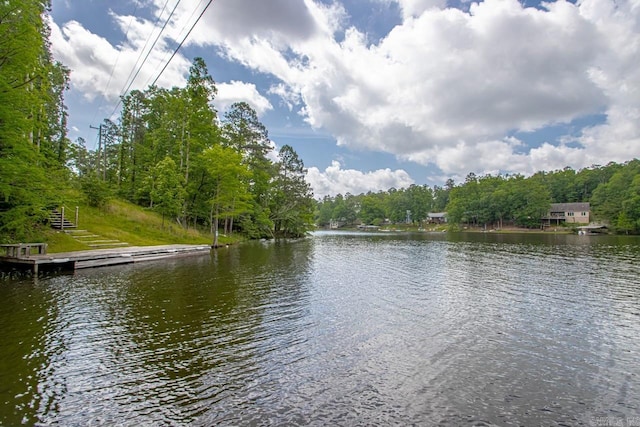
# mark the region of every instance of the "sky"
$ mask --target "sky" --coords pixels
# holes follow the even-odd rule
[[[69,111],[69,138],[83,137],[92,149],[97,139],[96,127],[106,118],[118,119],[119,97],[128,90],[146,88],[155,80],[160,87],[184,86],[193,57],[203,57],[219,91],[213,103],[221,118],[232,103],[245,100],[256,110],[276,148],[291,144],[308,169],[307,179],[317,197],[382,191],[414,185],[443,185],[448,178],[461,183],[468,174],[529,174],[571,167],[575,169],[640,158],[640,0],[596,0],[537,2],[530,0],[486,0],[478,3],[458,0],[53,0],[50,21],[52,55],[70,69],[70,89],[64,98]]]

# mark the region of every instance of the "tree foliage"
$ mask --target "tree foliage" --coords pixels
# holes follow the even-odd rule
[[[66,113],[63,101],[63,93],[68,83],[68,70],[51,58],[48,41],[49,31],[45,17],[50,5],[48,1],[17,0],[0,2],[0,232],[5,240],[29,239],[36,232],[47,215],[47,207],[60,202],[68,177],[66,165],[68,153],[68,142],[66,132]]]
[[[615,171],[608,181],[598,186],[593,193],[592,200],[594,213],[598,219],[610,222],[612,226],[618,228],[620,232],[629,233],[640,233],[640,160],[636,159],[627,163],[622,167],[615,167]]]
[[[185,86],[168,88],[151,87],[143,91],[133,91],[122,98],[122,114],[116,123],[106,119],[100,127],[99,143],[95,151],[87,151],[82,143],[72,144],[74,156],[69,160],[79,176],[92,175],[121,197],[161,212],[163,216],[186,227],[208,227],[215,236],[220,227],[224,233],[242,232],[252,238],[272,237],[277,234],[296,235],[303,233],[310,223],[308,206],[312,204],[310,189],[304,180],[304,167],[291,146],[282,147],[280,162],[274,162],[268,157],[273,148],[267,130],[248,103],[234,103],[219,122],[217,112],[211,105],[217,92],[214,81],[201,57],[193,60]],[[92,184],[89,191],[100,189],[93,180],[84,179]]]
[[[381,224],[388,221],[421,224],[430,212],[447,211],[451,223],[482,227],[502,227],[504,223],[536,228],[552,202],[590,202],[595,218],[624,233],[640,233],[640,161],[544,172],[530,176],[469,176],[458,185],[449,179],[443,187],[422,185],[358,195],[338,195],[314,202],[303,162],[289,144],[282,147],[276,161],[271,160],[273,147],[266,129],[249,103],[234,103],[221,119],[212,104],[218,91],[203,59],[194,58],[185,86],[168,88],[151,87],[125,94],[119,119],[102,121],[99,132],[99,142],[95,150],[88,150],[83,140],[69,142],[67,135],[67,115],[64,100],[69,71],[51,58],[47,20],[50,4],[47,0],[15,0],[0,2],[0,240],[30,239],[45,223],[49,209],[65,201],[69,188],[82,188],[90,204],[102,205],[112,194],[160,211],[167,219],[189,227],[207,227],[229,233],[240,231],[253,238],[303,235],[314,218],[318,224]]]
[[[633,160],[624,164],[611,163],[606,166],[596,165],[576,171],[570,168],[548,172],[539,172],[527,178],[521,175],[501,176],[468,174],[464,181],[457,185],[449,179],[444,187],[412,186],[405,189],[393,189],[367,194],[326,197],[317,203],[315,214],[316,222],[323,227],[330,224],[353,225],[361,223],[378,225],[384,222],[420,224],[426,220],[429,212],[446,212],[449,223],[454,226],[489,228],[501,228],[507,225],[531,228],[541,227],[541,219],[548,211],[551,203],[590,202],[594,220],[606,223],[614,230],[625,233],[640,233],[640,160]]]
[[[202,58],[194,58],[185,86],[168,88],[151,87],[130,92],[123,97],[121,114],[118,120],[105,119],[99,127],[98,144],[94,150],[88,150],[83,139],[71,144],[66,136],[67,117],[63,94],[68,85],[68,70],[50,58],[46,15],[50,7],[47,1],[12,0],[0,3],[0,231],[4,240],[26,239],[31,231],[44,224],[50,209],[63,201],[66,188],[81,188],[89,204],[101,207],[112,194],[158,211],[167,219],[177,221],[185,227],[208,227],[213,231],[223,224],[225,233],[240,231],[254,238],[274,236],[278,232],[287,235],[302,234],[310,222],[311,192],[305,182],[302,162],[290,146],[285,147],[279,162],[273,162],[268,157],[272,147],[266,128],[248,103],[234,103],[221,122],[212,104],[218,89]]]
[[[308,229],[313,220],[313,200],[311,188],[305,180],[306,170],[303,162],[290,145],[284,145],[279,151],[277,167],[277,174],[273,180],[270,192],[270,218],[274,225],[275,234],[289,237],[299,237]]]
[[[209,221],[214,238],[213,245],[217,246],[218,231],[220,219],[231,219],[249,210],[251,196],[248,190],[247,179],[250,173],[246,167],[241,161],[241,155],[228,147],[217,145],[206,150],[204,154],[208,184],[203,189],[208,198],[209,208]]]

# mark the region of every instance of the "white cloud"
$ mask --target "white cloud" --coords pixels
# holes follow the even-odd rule
[[[281,84],[274,85],[269,89],[268,93],[279,96],[285,106],[286,105],[290,112],[294,107],[299,105],[302,101],[298,92],[292,91],[290,87],[284,84],[280,83]]]
[[[214,40],[232,44],[248,38],[255,39],[267,39],[281,48],[285,48],[291,40],[304,40],[310,38],[319,30],[317,21],[313,16],[306,2],[302,1],[278,0],[263,1],[247,0],[216,0],[210,7],[195,30],[190,38],[190,42],[205,45],[209,44]],[[201,11],[201,2],[191,0],[182,2],[174,28],[181,28],[184,24],[193,22],[195,18],[190,18],[194,10]],[[153,0],[158,10],[164,6],[165,0]]]
[[[498,174],[505,170],[505,164],[527,173],[535,172],[528,164],[525,156],[518,154],[514,154],[514,149],[523,144],[515,138],[507,138],[503,140],[484,141],[473,144],[461,142],[455,145],[445,146],[422,155],[436,163],[444,173],[450,175],[463,176],[469,172]],[[427,161],[418,156],[407,156],[407,160],[412,160],[422,164]],[[471,166],[480,159],[483,159],[481,169]]]
[[[256,88],[255,84],[236,81],[232,81],[229,83],[219,83],[216,85],[218,92],[214,102],[215,107],[221,112],[226,111],[233,103],[240,102],[247,102],[256,112],[261,117],[265,112],[273,108],[270,101],[260,94]]]
[[[328,12],[312,2],[305,2],[319,30],[282,48],[281,38],[271,38],[261,32],[236,40],[210,40],[223,48],[228,56],[251,68],[277,76],[288,89],[278,89],[290,105],[291,93],[298,93],[304,105],[301,111],[309,125],[332,133],[340,145],[362,149],[383,151],[424,164],[434,164],[447,171],[461,170],[529,172],[533,167],[549,168],[553,157],[579,168],[600,157],[600,163],[640,155],[640,144],[636,143],[640,131],[637,119],[640,58],[639,9],[629,0],[615,3],[611,0],[585,0],[575,5],[563,0],[542,4],[546,9],[527,8],[515,0],[489,0],[471,4],[468,12],[445,7],[438,1],[398,0],[406,19],[377,44],[371,45],[364,34],[355,28],[346,28],[343,41],[338,42],[334,35],[335,29],[325,25]],[[534,131],[552,125],[603,112],[607,115],[607,124],[586,130],[580,148],[570,148],[553,141],[528,152],[507,143],[503,138],[514,131]]]
[[[121,46],[114,46],[106,39],[90,32],[77,21],[70,21],[60,27],[54,22],[50,22],[52,50],[53,56],[71,69],[71,88],[81,92],[86,99],[91,100],[98,96],[102,96],[112,102],[118,98],[132,76],[131,72],[139,58],[143,58],[147,51],[142,52],[145,41],[142,35],[151,32],[153,26],[150,22],[134,20],[130,33],[131,38]],[[170,54],[165,45],[157,45],[150,55],[130,89],[145,89],[157,76]],[[177,54],[158,80],[158,85],[167,87],[184,84],[190,63],[183,57]],[[122,25],[129,20],[124,17],[113,18]]]
[[[369,172],[364,172],[352,169],[342,169],[341,164],[337,161],[333,161],[331,165],[321,172],[316,166],[308,168],[306,179],[313,189],[315,198],[321,198],[327,195],[346,194],[358,194],[365,193],[370,191],[375,192],[392,188],[405,188],[415,183],[406,171],[400,169],[393,171],[389,169],[382,169]]]
[[[442,8],[446,6],[446,0],[396,0],[400,6],[403,12],[403,15],[406,19],[419,16],[427,10],[434,8]]]
[[[310,122],[332,130],[344,145],[381,149],[399,155],[417,154],[443,146],[457,145],[462,141],[473,143],[502,136],[511,129],[532,130],[552,122],[567,121],[584,114],[597,111],[606,102],[602,92],[589,78],[585,71],[597,55],[591,50],[597,39],[595,30],[588,24],[579,20],[577,11],[565,12],[569,17],[558,21],[550,12],[523,8],[515,1],[489,0],[473,7],[470,15],[454,9],[431,10],[395,29],[378,46],[368,47],[360,33],[351,29],[342,44],[335,47],[337,62],[322,61],[311,73],[318,69],[315,83],[320,82],[322,91],[313,87],[313,93],[302,88]]]
[[[268,93],[279,95],[290,110],[297,109],[312,127],[332,134],[341,146],[392,153],[399,158],[437,167],[450,175],[502,171],[528,173],[538,170],[627,160],[640,155],[640,11],[637,0],[582,0],[574,4],[564,0],[543,4],[541,9],[526,7],[518,0],[487,0],[469,5],[468,11],[447,7],[443,0],[377,0],[399,5],[404,20],[373,45],[366,34],[349,25],[349,17],[341,3],[324,4],[313,0],[257,2],[250,0],[217,0],[191,35],[187,44],[216,47],[216,52],[272,79]],[[73,69],[72,84],[90,97],[102,93],[112,97],[118,93],[106,93],[104,89],[115,57],[120,53],[123,72],[117,71],[111,86],[120,89],[152,26],[151,21],[135,20],[129,40],[116,47],[71,21],[60,29],[52,25],[54,55]],[[505,137],[517,131],[534,131],[594,114],[604,114],[605,123],[577,131],[574,145],[551,140],[530,148]],[[140,82],[153,73],[172,41],[180,40],[197,13],[199,1],[181,1],[167,39],[153,55],[155,61]],[[323,172],[310,169],[320,192],[332,183],[342,192],[348,183],[328,176],[345,177],[348,173],[335,164]],[[232,82],[228,93],[244,91],[243,100],[251,99],[255,109],[265,112],[272,106],[251,84]],[[185,78],[189,63],[178,54],[162,84],[173,85]],[[112,16],[122,29],[128,18]],[[165,0],[152,0],[158,14]],[[220,90],[219,101],[234,98]]]

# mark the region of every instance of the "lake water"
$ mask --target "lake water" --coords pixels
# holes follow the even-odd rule
[[[0,282],[0,425],[97,425],[321,425],[471,425],[640,425],[640,239],[631,237],[547,235],[344,233],[319,232],[304,240],[243,244],[201,256],[125,266],[79,271],[72,275]]]

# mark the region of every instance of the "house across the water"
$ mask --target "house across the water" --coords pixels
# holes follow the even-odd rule
[[[432,212],[428,213],[427,221],[430,223],[435,224],[443,224],[447,222],[446,212],[439,212],[431,213]]]
[[[589,224],[590,220],[590,204],[587,202],[580,202],[578,203],[552,203],[549,212],[542,219],[543,225],[548,226],[558,225],[564,223],[568,223]]]

